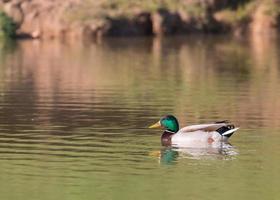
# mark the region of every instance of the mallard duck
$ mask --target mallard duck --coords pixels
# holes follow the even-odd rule
[[[179,129],[179,124],[177,119],[172,115],[168,115],[163,117],[156,123],[150,126],[149,128],[164,128],[165,130],[161,137],[162,145],[167,146],[190,147],[204,147],[215,146],[228,141],[228,140],[237,129],[239,128],[235,128],[233,124],[229,124],[228,121],[223,121],[212,123],[187,126]]]

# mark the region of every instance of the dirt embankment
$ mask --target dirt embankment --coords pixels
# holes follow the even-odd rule
[[[259,34],[260,33],[270,33],[278,30],[280,14],[280,0],[239,0],[235,1],[227,0],[178,0],[175,5],[172,0],[163,0],[158,3],[151,4],[149,0],[135,1],[131,3],[119,0],[110,1],[106,0],[91,1],[75,0],[0,0],[0,8],[17,23],[17,35],[34,38],[98,38],[104,36],[131,36],[154,35],[166,35],[196,33],[232,33],[236,35],[247,33]]]

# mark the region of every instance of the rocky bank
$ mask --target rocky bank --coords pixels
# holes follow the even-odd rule
[[[280,8],[280,0],[239,0],[235,1],[227,0],[176,0],[178,1],[167,0],[159,1],[160,3],[151,4],[149,0],[129,2],[117,0],[112,1],[106,0],[91,1],[75,0],[0,0],[0,9],[14,20],[17,26],[17,35],[21,37],[38,38],[92,38],[94,39],[105,36],[131,36],[154,35],[167,35],[197,33],[231,33],[235,35],[241,35],[246,33],[253,34],[265,34],[275,32],[279,30]]]

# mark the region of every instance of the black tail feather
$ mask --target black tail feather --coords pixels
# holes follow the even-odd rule
[[[230,130],[235,128],[235,126],[231,124],[230,125],[224,126],[221,127],[216,130],[219,134],[223,136],[224,133]],[[229,137],[227,138],[231,137],[231,136],[234,132],[230,134],[228,134],[224,137]]]
[[[221,121],[214,122],[217,124],[222,123],[230,123],[230,121],[228,120],[223,120]]]

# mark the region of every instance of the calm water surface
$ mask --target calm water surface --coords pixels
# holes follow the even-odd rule
[[[254,38],[240,41],[227,38],[196,38],[139,39],[113,39],[97,44],[79,44],[51,42],[23,41],[16,44],[2,44],[0,49],[0,199],[34,199],[38,200],[49,199],[144,199],[210,199],[280,199],[280,100],[280,41],[276,39]],[[150,130],[145,128],[166,114],[173,114],[178,117],[181,126],[227,119],[242,127],[231,139],[232,148],[208,149],[172,149],[162,147],[160,143],[161,130]]]

